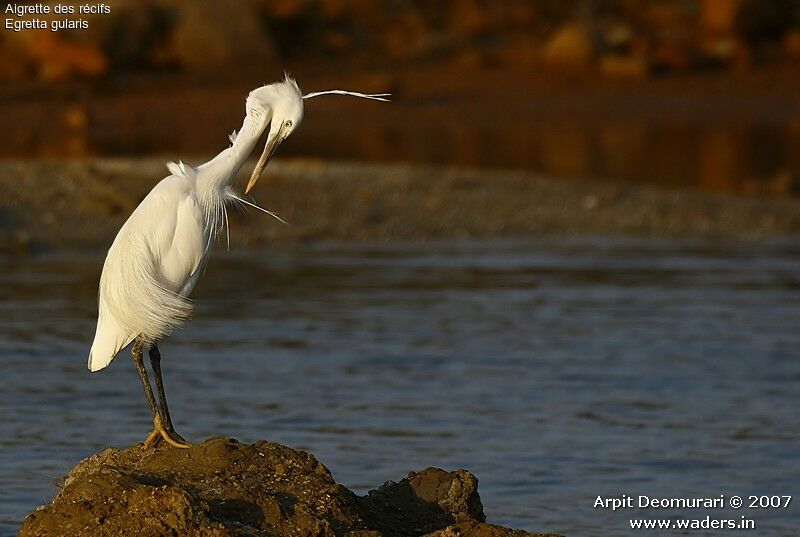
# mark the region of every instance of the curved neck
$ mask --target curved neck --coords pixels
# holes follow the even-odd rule
[[[197,168],[197,187],[203,198],[212,203],[224,197],[226,188],[230,185],[252,152],[258,140],[269,122],[255,119],[251,116],[247,115],[238,134],[232,143],[231,147],[225,149],[212,159]]]

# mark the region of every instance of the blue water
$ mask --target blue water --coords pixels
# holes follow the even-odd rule
[[[489,521],[534,530],[598,536],[630,534],[628,518],[753,518],[757,535],[795,535],[800,524],[800,497],[785,509],[725,511],[681,510],[615,512],[592,508],[597,496],[643,495],[667,497],[800,493],[800,248],[789,240],[754,243],[586,238],[552,238],[537,240],[395,244],[319,244],[280,249],[216,252],[196,293],[195,320],[163,343],[165,378],[176,428],[191,441],[222,434],[247,442],[268,439],[312,451],[342,483],[361,492],[430,465],[469,469],[479,477],[481,495]],[[124,446],[143,440],[151,425],[139,382],[126,352],[102,373],[89,374],[84,365],[93,334],[96,286],[103,254],[0,259],[0,357],[4,381],[0,399],[0,535],[13,534],[26,513],[53,496],[56,480],[80,459],[109,445]],[[718,535],[721,531],[694,531],[691,535]]]

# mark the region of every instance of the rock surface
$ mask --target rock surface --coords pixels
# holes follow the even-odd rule
[[[238,536],[338,536],[361,537],[401,536],[467,536],[476,537],[533,536],[527,532],[486,524],[475,476],[465,470],[450,472],[434,468],[412,473],[398,483],[390,482],[362,497],[335,482],[329,470],[308,453],[265,441],[247,445],[225,438],[212,438],[185,451],[162,446],[146,452],[138,445],[123,449],[109,448],[82,461],[72,469],[52,503],[38,508],[26,518],[19,533],[20,537],[47,536],[80,536],[189,535],[211,537]]]

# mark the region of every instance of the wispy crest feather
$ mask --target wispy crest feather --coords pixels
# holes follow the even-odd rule
[[[302,97],[304,99],[308,99],[324,95],[332,94],[341,95],[346,95],[361,98],[386,102],[390,102],[391,93],[382,93],[370,94],[338,89],[332,89],[334,90],[329,90],[314,92],[307,94]]]

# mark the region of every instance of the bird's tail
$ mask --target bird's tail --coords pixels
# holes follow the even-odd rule
[[[130,343],[134,338],[126,335],[113,318],[101,311],[98,320],[97,328],[94,340],[89,353],[88,362],[88,369],[93,372],[98,371],[108,366],[119,351]]]

